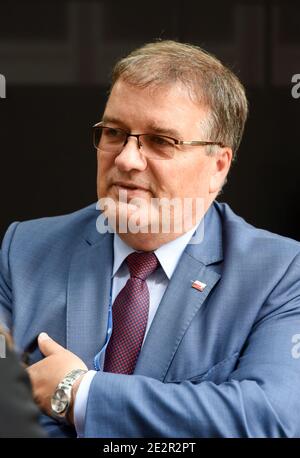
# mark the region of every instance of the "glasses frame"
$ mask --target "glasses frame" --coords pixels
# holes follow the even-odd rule
[[[129,137],[135,137],[137,140],[138,148],[141,149],[140,136],[149,135],[156,135],[159,137],[171,140],[173,141],[175,145],[199,146],[204,146],[215,145],[221,147],[225,147],[224,142],[206,141],[201,141],[195,140],[189,141],[179,140],[175,138],[169,136],[158,134],[140,133],[142,134],[131,134],[123,129],[115,127],[107,126],[103,125],[103,122],[101,121],[92,126],[93,130],[93,140],[94,146],[97,150],[100,149],[96,146],[95,137],[95,133],[96,129],[100,127],[103,128],[107,128],[114,129],[118,130],[122,132],[127,136],[122,147],[123,148],[127,142]],[[172,157],[170,155],[170,160]]]

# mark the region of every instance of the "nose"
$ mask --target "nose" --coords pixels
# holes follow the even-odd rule
[[[135,170],[142,171],[146,169],[147,165],[147,161],[141,150],[139,149],[138,142],[137,138],[131,137],[127,141],[120,153],[116,156],[115,165],[122,171],[127,172],[131,170]]]

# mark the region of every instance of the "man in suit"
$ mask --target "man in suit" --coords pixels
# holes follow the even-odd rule
[[[234,74],[215,58],[197,47],[169,41],[162,41],[144,46],[119,62],[114,69],[112,87],[101,121],[94,127],[98,161],[98,204],[68,215],[11,224],[2,244],[0,289],[1,319],[12,328],[17,345],[24,349],[39,335],[37,345],[31,356],[30,374],[36,399],[46,414],[43,423],[51,435],[76,435],[80,437],[292,437],[300,436],[300,363],[298,350],[300,327],[300,243],[254,228],[232,212],[228,206],[215,201],[224,183],[241,139],[247,114],[247,103],[243,87]],[[169,203],[168,218],[159,202]]]

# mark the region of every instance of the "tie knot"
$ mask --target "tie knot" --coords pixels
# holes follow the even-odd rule
[[[153,252],[145,252],[137,253],[139,252],[134,252],[127,256],[126,260],[129,270],[131,277],[136,277],[144,280],[155,271],[159,264],[158,260],[156,256]]]

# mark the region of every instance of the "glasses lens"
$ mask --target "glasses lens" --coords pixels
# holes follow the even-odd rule
[[[162,136],[145,134],[140,136],[140,145],[141,143],[143,153],[148,157],[154,159],[161,159],[159,160],[169,159],[174,156],[175,146],[175,142],[170,138]]]
[[[126,133],[118,129],[107,127],[98,126],[94,128],[94,145],[97,149],[108,152],[117,153],[121,150],[126,140]]]

